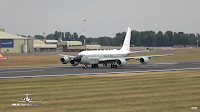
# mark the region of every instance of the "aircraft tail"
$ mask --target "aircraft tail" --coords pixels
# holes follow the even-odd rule
[[[0,57],[4,57],[1,55],[0,53]]]
[[[131,29],[132,28],[128,27],[126,35],[124,41],[122,48],[119,50],[124,51],[130,51],[130,45],[131,33]]]

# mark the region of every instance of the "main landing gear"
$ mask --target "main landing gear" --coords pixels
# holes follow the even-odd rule
[[[113,68],[117,68],[117,64],[111,64],[111,66],[109,67]]]
[[[109,64],[105,63],[104,62],[103,66],[107,66]]]
[[[94,68],[98,68],[98,64],[92,64],[91,67]]]

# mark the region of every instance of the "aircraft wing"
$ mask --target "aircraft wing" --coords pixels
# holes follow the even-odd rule
[[[70,59],[76,57],[74,56],[61,54],[58,54],[65,57],[68,57]]]
[[[148,50],[143,50],[139,51],[135,51],[129,53],[131,54],[143,52],[150,51]]]
[[[27,102],[25,101],[17,101],[11,100],[14,102]]]
[[[28,101],[31,102],[42,102],[43,100],[39,101]]]
[[[126,60],[133,59],[139,60],[140,58],[144,58],[144,57],[148,58],[155,57],[167,56],[171,56],[173,54],[167,54],[163,55],[155,55],[143,56],[129,57],[120,57],[123,58]],[[103,58],[99,59],[99,61],[115,61],[119,59],[120,58]]]
[[[141,58],[146,58],[144,57],[148,58],[155,57],[167,56],[171,56],[173,54],[167,54],[163,55],[155,55],[143,56],[129,57],[125,57],[126,60],[133,59],[139,60]]]

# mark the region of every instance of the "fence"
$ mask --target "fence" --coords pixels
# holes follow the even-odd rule
[[[161,47],[162,50],[174,50],[174,48],[172,47]]]

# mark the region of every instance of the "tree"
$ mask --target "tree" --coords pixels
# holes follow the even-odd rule
[[[151,41],[151,45],[149,46],[156,46],[156,36],[155,32],[151,32],[150,35]]]
[[[164,38],[162,31],[159,31],[156,35],[156,45],[159,46],[163,46],[163,42]]]
[[[164,34],[164,38],[163,45],[165,46],[169,46],[170,45],[169,38],[168,34],[166,33]]]
[[[49,40],[55,40],[54,34],[50,34],[46,36],[46,39]]]
[[[124,36],[125,38],[124,33],[117,33],[115,37],[114,36],[115,40],[114,38],[115,42],[114,45],[117,46],[119,46],[123,44],[124,38]]]
[[[136,46],[140,46],[140,40],[141,36],[139,32],[134,30],[133,32],[132,30],[131,37],[131,42],[130,40],[131,44],[132,44]]]
[[[57,41],[58,36],[58,32],[56,31],[55,30],[54,37]]]
[[[84,46],[84,37],[86,36],[82,35],[79,37],[79,41],[81,41]]]
[[[174,36],[172,40],[174,46],[175,45],[179,45],[180,44],[179,37],[178,33],[174,32]]]
[[[182,45],[186,45],[190,44],[189,39],[187,35],[188,34],[181,34],[180,37],[180,44]]]
[[[66,41],[70,41],[71,40],[71,36],[70,32],[65,32],[65,38],[62,40]]]
[[[88,37],[90,38],[86,38],[86,43],[90,45],[90,44],[92,41],[93,40],[92,37]]]
[[[76,42],[78,39],[78,35],[75,31],[73,34],[73,37]]]
[[[166,31],[166,35],[167,33],[169,37],[169,46],[172,46],[173,44],[172,40],[174,36],[173,37],[173,32],[171,31]]]
[[[103,46],[109,45],[108,44],[108,42],[106,38],[108,37],[99,37],[98,39],[98,43]]]
[[[192,34],[189,34],[188,38],[189,36],[190,44],[192,45],[196,45],[196,39],[195,34],[191,33]]]
[[[41,35],[35,35],[34,38],[38,39],[42,39],[45,38]]]
[[[64,32],[62,32],[62,41],[65,37]]]

